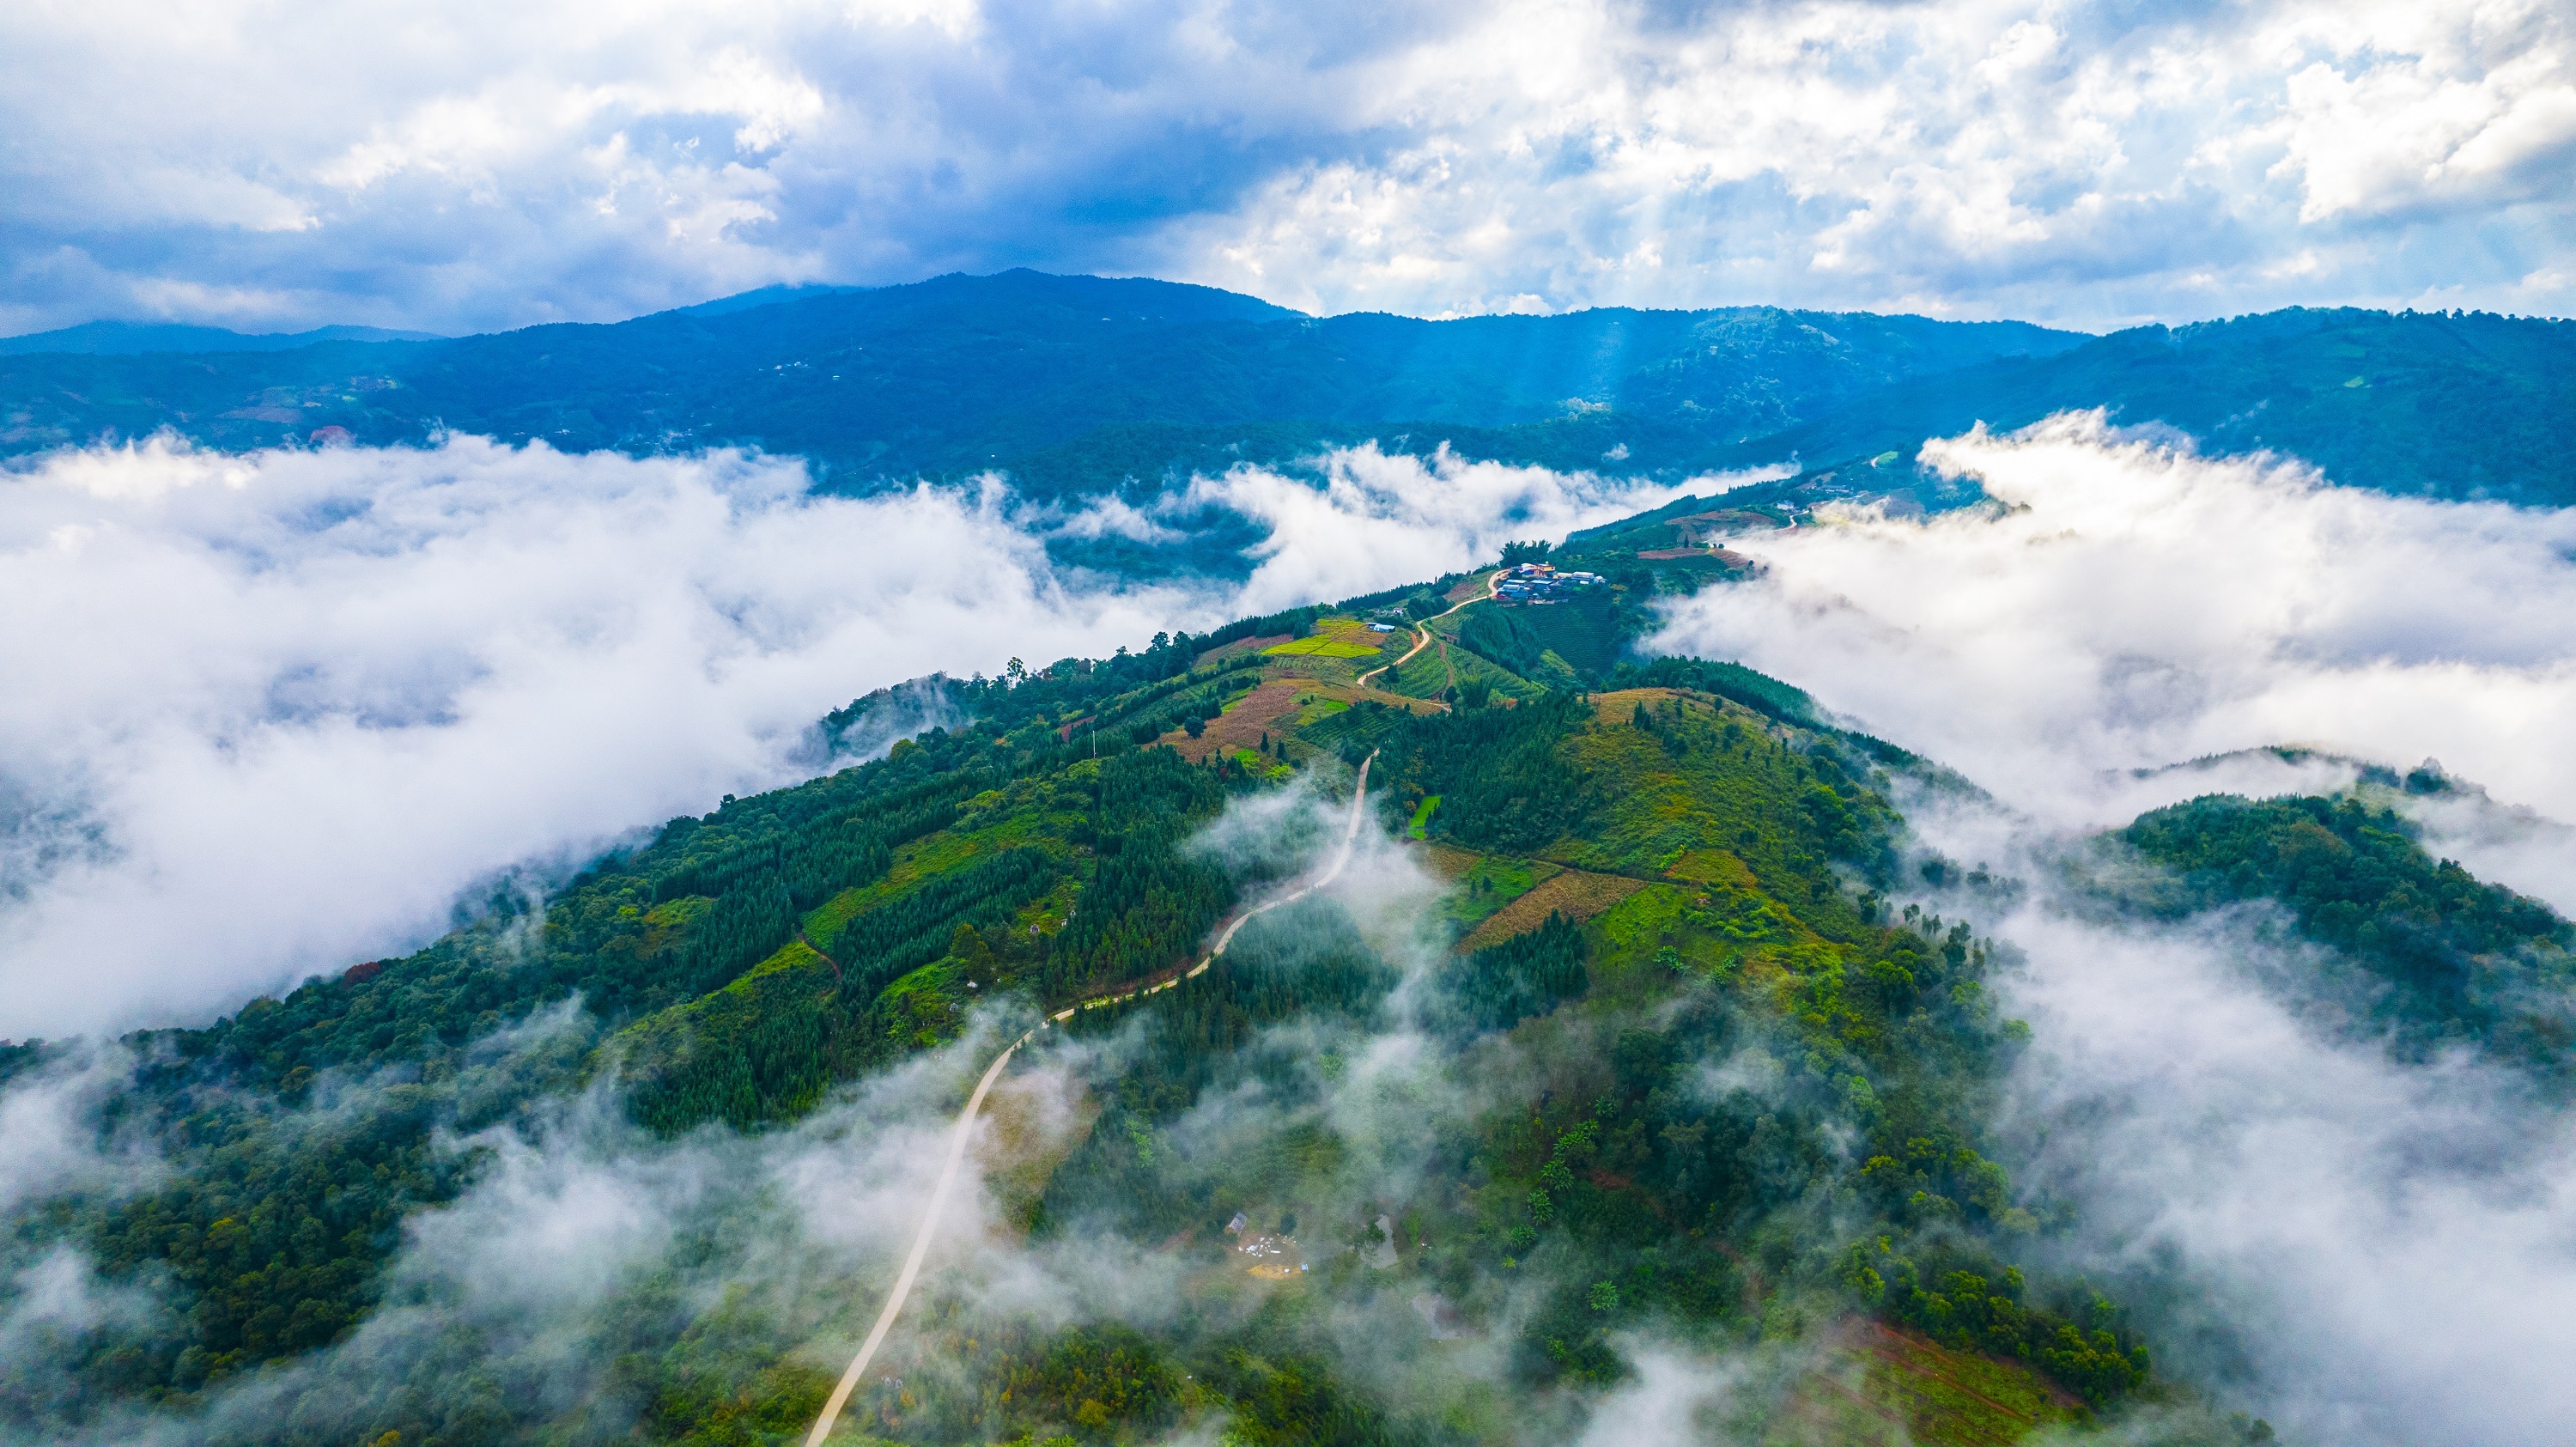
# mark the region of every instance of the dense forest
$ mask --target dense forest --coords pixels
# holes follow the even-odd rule
[[[2022,323],[1970,323],[1749,307],[1685,313],[1608,309],[1554,317],[1483,317],[1437,323],[1375,313],[1316,319],[1204,286],[1016,272],[804,297],[741,310],[687,309],[608,326],[558,325],[446,341],[325,344],[279,352],[0,356],[0,452],[19,453],[162,428],[232,448],[302,442],[315,428],[338,425],[362,443],[420,443],[444,428],[577,450],[613,448],[642,453],[738,444],[809,458],[828,486],[850,491],[1001,466],[1039,495],[1114,489],[1131,473],[1158,491],[1162,471],[1200,457],[1304,457],[1326,442],[1367,440],[1432,452],[1451,429],[1480,455],[1584,465],[1625,444],[1643,471],[1693,472],[1711,447],[1769,433],[1894,380],[2019,354],[2059,351],[2084,339]],[[1611,422],[1566,428],[1568,417],[1597,407]]]
[[[2242,1447],[2271,1430],[2167,1374],[2134,1306],[2070,1256],[2069,1204],[2033,1195],[1997,1116],[2032,1029],[1997,1006],[2010,951],[1933,912],[1917,885],[1947,877],[1892,803],[1900,775],[1953,787],[1922,760],[1832,722],[1797,688],[1727,661],[1635,657],[1628,645],[1653,598],[1706,581],[1635,559],[1579,607],[1468,606],[1403,670],[1391,664],[1475,574],[1152,640],[1137,651],[877,692],[817,722],[817,754],[877,757],[666,825],[537,900],[505,890],[454,933],[407,957],[359,963],[201,1028],[6,1047],[0,1089],[117,1070],[98,1141],[159,1163],[120,1186],[74,1184],[7,1207],[8,1302],[68,1252],[146,1309],[63,1317],[0,1359],[0,1431],[35,1438],[111,1437],[156,1420],[197,1441],[780,1443],[805,1431],[882,1286],[797,1256],[805,1229],[762,1163],[882,1134],[877,1092],[981,1069],[990,1041],[1056,1012],[1013,1078],[1061,1081],[1066,1098],[993,1174],[996,1249],[1032,1263],[1016,1287],[935,1272],[846,1418],[847,1439],[911,1443],[1148,1441],[1217,1425],[1244,1443],[1435,1443],[1570,1439],[1649,1339],[1744,1364],[1748,1441],[1986,1443],[2115,1423],[2133,1439]],[[2423,851],[2404,819],[2362,799],[2210,799],[2153,813],[2095,845],[2105,899],[2153,917],[2268,909],[2352,984],[2355,1021],[2393,1023],[2417,1052],[2464,1041],[2553,1076],[2564,1071],[2569,925]],[[449,1307],[410,1264],[530,1147],[585,1110],[621,1160],[716,1160],[658,1256],[546,1331],[518,1331]],[[1368,828],[1350,888],[1251,918],[1220,957],[1202,953],[1236,911],[1279,888],[1348,800],[1364,758]],[[1104,1261],[1124,1294],[1061,1298],[1028,1283]]]

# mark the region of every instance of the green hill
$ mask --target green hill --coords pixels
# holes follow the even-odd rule
[[[1103,660],[1066,659],[1015,682],[931,682],[970,723],[903,741],[886,758],[670,823],[533,906],[512,897],[431,947],[254,1002],[207,1029],[147,1032],[111,1116],[165,1164],[138,1188],[40,1193],[4,1221],[13,1264],[69,1243],[159,1310],[93,1313],[0,1369],[0,1420],[13,1435],[77,1434],[144,1407],[175,1415],[197,1441],[782,1443],[801,1434],[832,1382],[820,1349],[864,1330],[874,1292],[834,1278],[709,1290],[690,1284],[761,1260],[759,1195],[676,1235],[671,1263],[609,1292],[574,1326],[532,1339],[467,1313],[413,1338],[369,1328],[438,1308],[390,1271],[413,1233],[499,1168],[464,1136],[584,1094],[631,1121],[628,1143],[765,1140],[970,1032],[1105,998],[1032,1050],[1079,1086],[1080,1107],[1020,1140],[998,1195],[1031,1248],[1132,1259],[1161,1298],[1091,1317],[929,1285],[898,1329],[901,1370],[868,1382],[849,1415],[853,1442],[1152,1441],[1188,1428],[1264,1442],[1489,1442],[1617,1387],[1640,1331],[1743,1362],[1745,1441],[1987,1444],[2135,1419],[2159,1441],[2243,1445],[2269,1438],[2157,1371],[2156,1345],[2054,1233],[2067,1206],[2029,1195],[1995,1117],[2004,1077],[2031,1034],[1992,1003],[1997,950],[1968,927],[1886,902],[1927,860],[1892,800],[1910,755],[1824,723],[1795,687],[1722,661],[1617,662],[1628,584],[1595,609],[1471,607],[1448,618],[1447,651],[1490,686],[1402,692],[1390,665],[1413,635],[1364,628],[1355,614],[1413,593],[1258,619]],[[2176,914],[2273,897],[2324,947],[2407,989],[2399,1003],[2432,1030],[2556,1070],[2535,992],[2566,993],[2566,922],[2425,857],[2399,821],[2354,802],[2199,800],[2098,842],[2136,864],[2124,907]],[[1377,827],[1418,838],[1380,886],[1421,870],[1411,946],[1321,898],[1255,918],[1208,970],[1163,990],[1237,908],[1277,887],[1292,857],[1198,843],[1227,811],[1343,790],[1367,757]],[[23,1083],[72,1047],[22,1045],[0,1067]],[[553,1395],[565,1355],[594,1363],[579,1402]],[[865,729],[875,695],[824,721],[832,734]],[[240,1391],[268,1392],[260,1412],[206,1414]],[[341,1352],[322,1377],[262,1375]]]

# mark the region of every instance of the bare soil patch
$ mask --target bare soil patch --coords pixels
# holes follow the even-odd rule
[[[1484,948],[1541,927],[1553,912],[1579,922],[1607,910],[1645,886],[1645,881],[1568,869],[1542,882],[1489,917],[1457,944],[1461,953]]]
[[[1310,681],[1295,679],[1271,679],[1259,685],[1219,717],[1207,723],[1203,736],[1195,741],[1178,729],[1166,734],[1161,741],[1170,744],[1193,762],[1203,762],[1215,754],[1241,748],[1258,748],[1264,733],[1275,739],[1293,728],[1301,697],[1316,691]]]

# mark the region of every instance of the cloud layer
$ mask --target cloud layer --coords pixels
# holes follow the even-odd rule
[[[1655,647],[1741,659],[1800,685],[1874,730],[1949,765],[2056,827],[2119,825],[2144,808],[2213,789],[2315,787],[2316,780],[2271,761],[2149,774],[2213,754],[2303,744],[2405,769],[2429,757],[2505,801],[2559,820],[2576,819],[2576,764],[2562,747],[2576,680],[2576,513],[2398,499],[2326,485],[2311,469],[2264,458],[2205,458],[2171,437],[2119,434],[2092,415],[2069,415],[2012,438],[1973,435],[1928,446],[1930,465],[1978,481],[2010,511],[1957,513],[1918,523],[1862,513],[1734,544],[1773,567],[1760,585],[1706,592],[1676,612]],[[2576,859],[2520,859],[2514,881],[2576,908]]]
[[[2109,930],[2041,906],[1999,923],[2031,961],[2010,997],[2035,1027],[2035,1049],[2015,1085],[2022,1132],[2036,1157],[2031,1182],[2082,1210],[2064,1249],[2091,1270],[2142,1282],[2166,1369],[2232,1388],[2295,1440],[2395,1444],[2438,1440],[2537,1444],[2556,1440],[2576,1398],[2553,1344],[2576,1325],[2576,1135],[2567,1112],[2535,1104],[2525,1084],[2460,1058],[2429,1067],[2398,1066],[2370,1046],[2326,1042],[2258,983],[2268,950],[2243,921],[2213,920],[2191,930]]]
[[[2565,312],[2576,276],[2566,170],[2576,151],[2576,25],[2546,0],[2165,7],[1993,0],[1895,6],[1839,0],[1721,6],[1528,0],[1496,6],[1044,6],[1013,0],[763,0],[744,6],[402,3],[368,9],[112,0],[95,6],[16,6],[0,19],[0,120],[14,140],[0,167],[13,206],[0,225],[1,327],[23,331],[111,314],[277,328],[345,321],[459,330],[623,316],[785,279],[878,283],[1021,264],[1206,280],[1306,308],[1459,311],[1763,301],[2069,320],[2185,319],[2301,301],[2363,301]]]
[[[2266,1416],[2296,1442],[2550,1441],[2572,1406],[2557,1356],[2576,1259],[2576,1144],[2564,1107],[2536,1099],[2528,1082],[2462,1057],[2401,1065],[2374,1042],[2330,1035],[2313,1007],[2321,971],[2263,911],[2242,909],[2170,926],[2115,920],[2066,887],[2069,837],[2200,792],[2316,792],[2349,784],[2351,762],[2230,752],[2300,742],[2403,768],[2429,755],[2494,792],[2415,801],[2440,848],[2485,873],[2576,909],[2576,834],[2576,771],[2562,745],[2576,672],[2576,514],[2406,501],[2324,486],[2311,470],[2262,458],[2205,458],[2171,436],[2121,434],[2094,416],[2066,416],[2012,438],[1971,435],[1927,448],[1930,465],[1979,480],[2001,506],[1917,522],[1857,514],[1733,544],[1771,564],[1760,582],[1703,593],[1676,611],[1659,646],[1741,657],[1987,787],[1991,801],[1928,790],[1904,801],[1911,821],[1937,848],[2025,880],[2031,892],[2009,909],[1968,893],[1926,902],[2016,946],[2020,965],[1997,979],[2007,1008],[2035,1027],[2007,1110],[2024,1184],[2077,1210],[2055,1249],[2140,1312],[2163,1367]]]
[[[1007,494],[922,491],[860,501],[809,497],[801,465],[727,455],[643,461],[455,439],[432,451],[344,449],[237,457],[152,446],[61,455],[0,487],[0,675],[0,935],[0,1038],[200,1019],[265,989],[414,945],[444,928],[459,890],[515,865],[569,863],[621,833],[799,776],[796,745],[819,715],[871,689],[933,671],[963,673],[1139,645],[1157,631],[1415,581],[1489,557],[1505,538],[1577,527],[1663,500],[1666,490],[1528,470],[1352,453],[1327,461],[1323,489],[1249,468],[1202,484],[1202,502],[1246,516],[1269,535],[1248,584],[1139,587],[1062,583],[1047,563],[1040,529],[1066,523],[1016,512]]]

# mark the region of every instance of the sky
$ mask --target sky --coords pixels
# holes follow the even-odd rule
[[[0,9],[0,333],[125,317],[278,331],[341,322],[463,333],[559,320],[607,321],[780,282],[884,284],[1016,266],[1206,282],[1315,312],[1378,309],[1422,315],[1755,303],[2028,319],[2096,329],[2318,303],[2569,313],[2576,255],[2576,13],[2550,0],[1967,3],[1274,3],[1207,0],[1043,6],[1019,0],[754,0],[719,7],[638,0],[395,0],[359,8],[291,0],[37,0]]]

